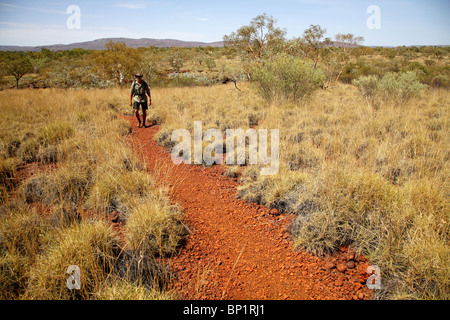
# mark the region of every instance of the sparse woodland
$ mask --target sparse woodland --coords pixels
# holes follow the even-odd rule
[[[133,74],[140,71],[152,87],[153,105],[148,112],[148,123],[160,124],[157,142],[171,148],[170,133],[178,127],[192,131],[194,121],[202,120],[204,129],[251,128],[280,129],[280,171],[274,176],[259,176],[259,165],[230,166],[227,171],[239,177],[241,183],[237,197],[296,215],[290,230],[296,249],[307,250],[321,256],[336,251],[339,246],[350,245],[381,268],[384,289],[376,292],[375,298],[394,299],[450,299],[449,162],[449,127],[450,49],[446,47],[365,47],[362,38],[351,34],[328,37],[325,29],[314,24],[296,39],[287,39],[272,17],[263,14],[224,38],[225,48],[128,48],[120,43],[109,43],[104,51],[74,50],[59,52],[0,52],[1,78],[0,106],[0,299],[171,299],[177,296],[164,290],[170,273],[152,257],[175,252],[187,230],[182,221],[182,208],[170,203],[165,189],[156,185],[125,141],[130,131],[130,124],[118,115],[132,112],[127,103]],[[63,284],[69,275],[61,272],[68,257],[84,269],[82,290],[69,292]],[[110,215],[118,215],[125,226],[124,238],[107,226]],[[227,79],[236,81],[237,86],[224,83]]]

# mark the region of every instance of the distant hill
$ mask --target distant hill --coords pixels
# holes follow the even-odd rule
[[[203,42],[187,41],[172,39],[160,39],[144,38],[140,39],[122,38],[104,38],[90,41],[68,44],[59,44],[40,46],[4,46],[0,45],[0,51],[28,51],[39,52],[43,47],[52,51],[69,50],[77,48],[92,50],[104,50],[106,42],[112,41],[116,42],[120,41],[125,43],[129,47],[134,48],[155,46],[160,48],[169,47],[205,47],[209,46],[214,47],[223,47],[225,42],[221,41],[208,43]],[[342,43],[334,42],[331,45],[339,47],[343,46]],[[435,47],[448,47],[448,45],[439,45]],[[383,46],[386,47],[390,47],[394,48],[396,46]],[[421,47],[420,45],[412,46],[413,47]],[[379,46],[370,46],[374,48]]]
[[[30,51],[37,52],[44,48],[48,49],[52,51],[69,50],[76,48],[94,50],[104,50],[106,42],[112,41],[116,42],[120,41],[125,43],[129,47],[134,48],[155,46],[160,48],[165,47],[205,47],[209,46],[214,47],[221,47],[225,44],[222,41],[209,43],[177,40],[173,39],[158,39],[144,38],[140,39],[120,38],[105,38],[91,41],[68,44],[60,44],[40,46],[0,46],[0,51]]]

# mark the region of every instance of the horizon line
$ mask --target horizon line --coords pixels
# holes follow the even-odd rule
[[[99,38],[92,40],[80,41],[66,44],[62,43],[47,44],[39,45],[20,45],[0,44],[0,47],[17,48],[42,48],[56,46],[68,46],[104,40],[122,39],[129,40],[145,40],[168,41],[175,41],[183,43],[190,43],[211,44],[215,44],[220,43],[225,41],[221,40],[209,42],[193,40],[183,40],[171,38],[140,38],[118,37],[107,37],[103,38]],[[364,47],[386,47],[390,48],[403,47],[426,47],[430,46],[435,47],[446,47],[450,46],[450,44],[443,45],[441,44],[421,44],[405,45],[400,44],[398,45],[358,45]]]

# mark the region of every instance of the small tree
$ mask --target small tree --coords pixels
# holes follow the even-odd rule
[[[158,73],[158,64],[155,57],[152,55],[146,54],[148,55],[142,55],[142,56],[139,60],[137,67],[137,68],[144,76],[144,80],[145,78],[148,82],[155,78],[157,73]]]
[[[124,42],[113,42],[111,39],[105,46],[106,50],[98,52],[96,59],[97,64],[100,68],[104,74],[116,80],[121,87],[125,78],[132,75],[136,72],[136,68],[138,63],[138,59],[137,50],[130,48],[128,48]]]
[[[169,63],[173,70],[177,73],[179,73],[181,70],[184,64],[184,60],[182,54],[179,52],[175,52],[168,57]]]
[[[310,27],[304,31],[303,36],[304,41],[307,45],[306,50],[306,57],[307,59],[309,54],[313,55],[312,60],[316,56],[315,61],[314,68],[316,68],[318,60],[320,56],[319,49],[323,46],[322,39],[326,33],[326,29],[322,29],[321,25],[310,25]]]
[[[252,66],[271,57],[275,56],[282,51],[285,40],[286,31],[279,28],[275,27],[276,20],[271,16],[270,17],[265,13],[258,16],[251,21],[250,25],[241,27],[237,31],[223,37],[226,46],[228,46],[236,48],[244,54],[243,57],[247,64],[246,68],[249,74]]]
[[[23,55],[21,55],[17,57],[12,57],[8,58],[4,64],[4,66],[6,73],[15,77],[16,81],[16,87],[19,88],[19,82],[22,77],[26,74],[30,73],[34,71],[33,66],[30,60],[27,56]]]
[[[340,49],[340,59],[342,62],[342,67],[336,79],[335,83],[337,83],[349,60],[349,52],[350,48],[351,48],[359,46],[363,41],[364,43],[364,38],[359,36],[360,37],[355,37],[354,35],[349,33],[350,34],[338,34],[335,36],[336,44]]]
[[[205,62],[207,67],[209,71],[211,71],[216,67],[216,63],[213,57],[209,57],[207,58],[206,58]]]

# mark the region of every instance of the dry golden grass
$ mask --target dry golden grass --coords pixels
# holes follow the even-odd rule
[[[186,231],[186,229],[180,221],[181,208],[172,205],[166,200],[155,201],[150,200],[139,204],[132,210],[126,222],[126,234],[130,249],[143,255],[151,256],[156,255],[162,256],[167,254],[174,253]]]
[[[314,93],[309,99],[297,104],[287,101],[265,102],[255,95],[247,84],[239,83],[240,92],[231,85],[221,85],[205,88],[154,89],[155,103],[154,112],[163,125],[156,139],[163,145],[171,147],[170,137],[173,129],[183,128],[192,131],[194,121],[203,121],[203,129],[217,128],[223,131],[228,128],[246,129],[255,124],[264,129],[280,129],[280,172],[273,176],[260,176],[258,166],[248,166],[243,176],[239,194],[242,198],[298,215],[290,229],[296,246],[320,254],[333,251],[341,245],[351,245],[370,258],[372,262],[381,268],[384,290],[378,296],[394,298],[448,299],[450,294],[449,241],[449,216],[450,208],[448,198],[449,168],[449,91],[442,89],[426,89],[422,96],[403,103],[386,100],[381,101],[375,106],[370,105],[353,85],[339,85]],[[230,173],[236,168],[229,168]]]
[[[108,282],[101,288],[98,291],[95,295],[95,300],[173,300],[177,299],[177,296],[171,292],[163,292],[155,290],[150,290],[146,287],[142,285],[136,285],[127,281],[122,280],[113,280]]]
[[[381,269],[384,289],[379,296],[392,298],[448,299],[450,291],[449,246],[449,209],[448,192],[449,170],[449,125],[448,90],[427,88],[421,97],[412,99],[403,104],[383,100],[375,106],[370,105],[353,85],[340,85],[315,92],[309,99],[297,104],[287,101],[265,102],[252,91],[247,83],[239,83],[240,92],[232,84],[190,88],[152,89],[154,104],[149,113],[149,119],[163,124],[156,138],[162,145],[171,146],[170,136],[173,129],[193,129],[194,121],[202,120],[204,128],[233,129],[255,127],[280,130],[280,171],[275,176],[260,176],[258,166],[248,166],[243,175],[239,197],[297,214],[291,229],[295,246],[320,254],[334,251],[339,245],[351,245],[367,256]],[[5,125],[0,132],[3,195],[8,195],[7,190],[18,188],[25,200],[28,195],[32,201],[43,201],[61,211],[81,204],[90,209],[105,213],[117,210],[128,224],[129,243],[136,257],[145,252],[160,253],[171,252],[176,244],[177,234],[164,246],[159,243],[167,230],[182,230],[177,223],[167,225],[168,221],[177,221],[179,212],[167,205],[167,199],[158,192],[141,192],[153,188],[151,179],[142,175],[142,167],[132,155],[121,137],[129,131],[129,125],[116,117],[117,112],[131,114],[127,101],[127,88],[110,90],[74,91],[38,91],[0,92],[1,120]],[[22,288],[26,287],[32,268],[44,267],[40,255],[11,255],[10,251],[2,249],[2,269],[16,270],[14,276],[2,281],[2,285],[15,281]],[[120,297],[159,297],[157,293],[142,291],[140,286],[130,288],[125,276],[102,281],[91,294],[97,298]],[[59,170],[50,175],[38,175],[19,186],[8,185],[20,165],[29,161],[58,162]],[[64,233],[52,234],[39,242],[46,247]],[[144,201],[152,197],[159,199],[159,206],[147,206]],[[155,227],[142,228],[142,222],[155,221]],[[228,173],[234,176],[239,171],[239,167],[230,167]],[[30,228],[26,221],[17,230]],[[72,198],[61,191],[65,185]],[[1,217],[4,228],[13,222],[6,223]],[[68,223],[65,228],[74,228],[73,223]],[[4,196],[2,201],[7,204],[10,200]]]
[[[78,223],[61,231],[56,238],[56,242],[49,245],[47,250],[39,256],[36,262],[29,271],[29,279],[27,289],[23,297],[25,299],[53,300],[58,299],[89,299],[93,292],[98,291],[98,286],[105,282],[109,272],[114,265],[114,261],[118,247],[118,236],[106,222],[100,221],[93,222],[84,222]],[[66,282],[70,275],[64,272],[70,265],[77,265],[80,269],[80,278],[82,286],[80,290],[69,290],[66,286]]]
[[[164,285],[169,279],[168,271],[155,262],[154,253],[165,254],[174,251],[182,236],[183,228],[180,222],[181,211],[170,205],[165,191],[156,186],[125,141],[124,136],[131,132],[129,122],[118,117],[121,101],[127,100],[120,89],[103,90],[25,90],[0,92],[0,106],[2,127],[0,131],[0,175],[1,181],[0,226],[1,230],[0,243],[0,290],[2,299],[161,299],[174,298],[171,294],[166,293]],[[142,219],[149,223],[144,229],[127,225],[126,247],[119,251],[119,236],[106,221],[106,216],[116,211],[123,222]],[[55,164],[56,170],[38,172],[22,182],[17,180],[17,172],[29,162],[36,162],[42,165]],[[80,290],[70,290],[66,287],[67,269],[72,264],[80,267],[82,285]],[[46,206],[48,212],[43,214],[33,207],[37,204]],[[91,211],[92,218],[80,218],[80,211]],[[145,210],[144,204],[150,201],[157,210]],[[133,244],[137,242],[146,244],[145,250]],[[158,240],[147,243],[150,238]],[[148,262],[140,264],[142,259]]]

